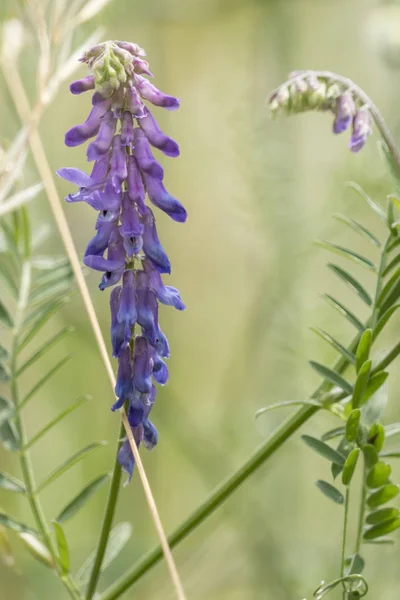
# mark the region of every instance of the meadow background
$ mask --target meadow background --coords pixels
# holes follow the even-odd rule
[[[324,266],[329,257],[312,243],[319,238],[351,246],[374,259],[372,249],[330,217],[340,211],[361,221],[379,236],[382,230],[373,213],[344,183],[354,179],[382,203],[391,187],[373,138],[358,157],[347,151],[347,136],[333,137],[329,115],[311,114],[271,122],[265,100],[270,90],[280,84],[291,70],[305,68],[328,69],[351,77],[373,97],[400,140],[399,92],[400,40],[400,3],[371,0],[114,0],[94,21],[106,27],[106,38],[134,41],[146,49],[157,87],[182,99],[179,112],[156,112],[161,127],[181,144],[181,158],[174,160],[162,157],[168,189],[187,206],[190,219],[182,226],[158,213],[158,231],[173,265],[170,283],[179,288],[188,308],[184,314],[161,308],[160,322],[171,344],[170,382],[159,394],[152,414],[161,439],[156,450],[141,452],[166,530],[171,531],[220,481],[242,463],[284,417],[287,409],[254,419],[256,410],[273,402],[306,398],[320,380],[307,364],[308,359],[332,362],[333,351],[308,330],[312,325],[327,329],[345,344],[352,336],[351,328],[320,298],[323,292],[333,293],[362,316],[364,307]],[[329,477],[327,463],[305,448],[297,434],[203,525],[174,551],[189,600],[308,600],[321,579],[333,578],[339,570],[342,510],[321,495],[312,482]],[[47,515],[54,515],[88,480],[112,466],[119,420],[110,410],[112,394],[79,296],[75,291],[65,309],[45,327],[42,341],[70,323],[76,330],[39,364],[46,371],[66,352],[74,357],[28,407],[26,420],[31,434],[76,398],[87,393],[94,398],[45,437],[32,452],[39,479],[80,448],[94,440],[108,440],[108,445],[63,476],[42,498]],[[85,149],[67,149],[62,142],[66,130],[85,119],[91,102],[88,96],[72,97],[65,83],[39,125],[52,169],[67,166],[85,167]],[[0,600],[60,600],[66,596],[58,581],[12,538],[17,559],[15,570],[0,564]],[[121,493],[116,522],[130,521],[134,532],[122,555],[104,572],[101,590],[157,542],[137,476]],[[74,568],[78,568],[96,545],[106,494],[105,486],[66,527]],[[399,599],[398,547],[365,547],[372,598]],[[159,565],[125,595],[127,599],[174,599],[165,565]],[[64,206],[80,254],[93,234],[95,215],[89,207],[77,204]],[[6,147],[20,125],[11,101],[0,78],[0,144]],[[36,227],[47,222],[53,231],[44,250],[57,254],[64,252],[43,194],[29,208]],[[108,341],[108,292],[97,291],[98,276],[91,271],[88,280],[101,325]],[[30,519],[26,502],[2,490],[0,507]],[[27,50],[20,66],[28,89],[34,91],[36,57]],[[337,421],[320,413],[304,426],[302,432],[317,435]],[[392,376],[388,418],[400,420],[396,376]],[[19,15],[20,2],[0,1],[0,20]],[[7,471],[17,472],[11,456],[0,449],[0,465]],[[399,319],[380,341],[384,346],[397,339]],[[31,160],[24,171],[24,184],[38,180]],[[41,376],[34,368],[23,380],[27,390]],[[94,23],[77,32],[76,43],[83,41]],[[66,195],[72,188],[58,179],[59,194]],[[374,282],[360,269],[358,275],[367,286]]]

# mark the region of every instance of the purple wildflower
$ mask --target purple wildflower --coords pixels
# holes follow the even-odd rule
[[[353,127],[352,134],[349,145],[350,150],[355,153],[359,152],[365,144],[368,136],[372,134],[372,125],[370,112],[366,106],[362,106],[356,113],[353,120]]]
[[[333,125],[333,132],[337,134],[341,133],[348,129],[352,122],[356,109],[355,103],[351,93],[347,92],[338,97],[336,100],[336,105],[334,111],[335,115],[335,119]]]
[[[84,123],[71,128],[65,136],[66,145],[73,147],[90,140],[87,150],[88,161],[95,161],[90,175],[74,168],[63,168],[58,171],[59,176],[78,186],[79,190],[65,198],[69,202],[84,201],[98,212],[95,236],[89,241],[83,260],[86,266],[103,273],[100,285],[101,290],[114,285],[122,279],[122,285],[113,286],[110,297],[111,321],[111,337],[113,356],[118,359],[118,371],[115,391],[117,398],[111,410],[127,405],[128,419],[137,445],[153,448],[158,440],[157,430],[148,418],[156,395],[155,383],[165,385],[169,375],[165,359],[169,358],[169,342],[158,325],[158,301],[184,311],[185,307],[176,288],[164,285],[161,274],[171,272],[170,262],[159,240],[154,215],[145,202],[146,194],[152,203],[178,222],[185,222],[187,214],[181,203],[168,193],[163,184],[164,170],[152,154],[151,145],[171,158],[179,156],[179,145],[162,131],[143,100],[172,111],[180,106],[178,99],[160,92],[145,76],[152,76],[140,46],[125,42],[106,42],[90,49],[82,59],[92,71],[88,76],[72,83],[70,88],[73,95],[94,89],[90,114]],[[125,441],[119,450],[119,462],[131,479],[134,461],[129,442]],[[135,327],[141,329],[135,335]]]

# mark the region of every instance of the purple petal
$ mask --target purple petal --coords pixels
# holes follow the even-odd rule
[[[117,380],[116,378],[115,394],[120,400],[114,404],[112,408],[113,411],[121,407],[124,402],[130,397],[133,392],[133,378],[132,369],[131,350],[128,344],[126,345],[120,354],[119,358]]]
[[[135,289],[135,278],[133,270],[125,270],[123,277],[123,286],[120,298],[120,304],[117,319],[120,323],[124,323],[125,329],[125,338],[128,344],[132,336],[131,335],[131,331],[133,326],[137,320],[136,300]]]
[[[171,269],[170,262],[158,238],[154,216],[150,208],[147,206],[143,220],[144,227],[143,240],[143,250],[146,255],[156,266],[161,273],[170,273]]]
[[[144,429],[143,438],[143,444],[148,450],[152,450],[158,442],[158,433],[156,428],[150,420],[147,419],[143,421],[143,431]]]
[[[157,355],[155,355],[154,359],[153,376],[154,380],[160,385],[164,385],[167,383],[169,375],[168,368],[162,359]]]
[[[108,111],[104,116],[101,122],[99,130],[95,140],[88,145],[87,154],[88,161],[98,160],[100,158],[109,151],[112,143],[116,127],[117,121],[111,111]]]
[[[127,192],[125,192],[123,197],[121,222],[122,222],[121,228],[121,232],[122,236],[127,237],[137,237],[142,235],[144,228],[142,224],[139,219],[139,215],[135,205],[130,198]]]
[[[144,99],[149,101],[156,106],[166,108],[169,110],[174,110],[179,108],[179,101],[177,98],[167,95],[163,93],[146,79],[140,75],[136,75],[137,87],[140,94]]]
[[[124,324],[119,322],[117,318],[120,303],[120,299],[122,288],[121,286],[115,286],[111,292],[110,297],[111,323],[111,339],[112,343],[113,357],[118,357],[121,353],[126,344],[125,335],[125,328]]]
[[[58,169],[56,173],[60,177],[71,183],[80,187],[85,187],[85,188],[93,186],[96,182],[88,175],[82,171],[76,168],[71,167],[69,168],[67,167]]]
[[[94,76],[91,75],[75,81],[70,84],[70,91],[76,95],[95,88],[95,81]]]
[[[151,286],[159,301],[166,305],[173,306],[178,310],[185,310],[186,308],[180,297],[179,291],[175,288],[171,286],[164,286],[160,273],[151,260],[146,258],[143,263],[144,268],[150,279]]]
[[[127,179],[127,157],[125,149],[121,144],[121,135],[116,135],[113,140],[112,156],[111,163],[111,172],[110,170],[111,181],[116,191],[120,191],[122,182]]]
[[[162,210],[174,220],[178,222],[185,222],[187,218],[187,212],[181,203],[167,192],[162,182],[158,179],[151,176],[146,173],[143,173],[144,182],[147,193],[152,203]]]
[[[145,114],[145,108],[136,89],[132,84],[126,88],[127,107],[133,116],[137,119],[141,119]]]
[[[85,123],[75,126],[68,131],[65,136],[65,144],[68,146],[73,147],[83,143],[98,133],[102,118],[109,108],[111,104],[111,100],[105,100],[93,107]]]
[[[135,338],[134,353],[134,359],[133,380],[135,388],[139,391],[145,393],[150,393],[152,388],[151,376],[153,367],[153,361],[151,357],[151,347],[145,337],[138,336]]]
[[[135,128],[134,133],[134,153],[139,167],[141,171],[161,180],[162,180],[164,173],[162,167],[155,159],[151,151],[148,139],[143,131],[139,128]]]
[[[178,144],[171,138],[163,133],[151,113],[146,108],[146,116],[139,120],[139,125],[144,132],[151,145],[159,149],[166,155],[170,157],[177,157],[180,153]]]
[[[147,274],[143,271],[136,271],[136,285],[137,307],[137,322],[142,328],[143,333],[152,344],[155,344],[157,340],[158,330],[158,303],[154,292],[150,288],[150,283]]]
[[[124,111],[122,119],[121,132],[121,144],[124,146],[130,146],[133,141],[134,132],[133,125],[133,120],[131,112],[127,111]]]
[[[141,175],[136,160],[133,155],[130,155],[128,159],[128,194],[131,201],[136,203],[141,214],[145,214],[146,207],[144,199],[145,199],[145,192],[143,183]]]

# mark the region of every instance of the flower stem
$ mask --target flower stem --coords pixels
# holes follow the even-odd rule
[[[344,578],[345,574],[345,569],[346,547],[347,536],[348,520],[349,507],[350,495],[350,488],[351,487],[347,486],[345,495],[344,516],[343,534],[342,541],[341,560],[341,564],[340,577]],[[346,598],[347,593],[345,585],[343,581],[343,598]]]
[[[365,482],[366,476],[366,466],[364,460],[363,481],[362,490],[360,502],[359,515],[355,548],[354,551],[355,554],[359,553],[361,545],[364,526],[364,521],[366,506],[367,487]]]

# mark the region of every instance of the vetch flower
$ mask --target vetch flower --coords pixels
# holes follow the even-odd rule
[[[115,391],[117,398],[111,410],[126,406],[128,418],[136,444],[152,449],[158,441],[158,432],[148,418],[156,396],[156,384],[165,385],[169,376],[166,360],[170,353],[168,340],[160,328],[158,320],[158,301],[184,311],[185,306],[177,289],[163,283],[161,274],[171,272],[170,262],[159,240],[154,215],[146,203],[146,197],[175,221],[184,222],[188,216],[182,204],[167,191],[163,183],[164,171],[152,152],[151,146],[171,158],[179,156],[179,145],[161,130],[143,99],[158,107],[174,110],[179,107],[179,100],[158,90],[145,76],[152,76],[141,47],[127,42],[111,41],[93,46],[80,60],[89,66],[90,74],[70,85],[71,92],[76,95],[92,90],[92,108],[85,122],[70,129],[65,136],[65,145],[73,147],[89,141],[87,152],[88,162],[95,161],[90,175],[71,167],[60,169],[57,174],[80,189],[66,197],[67,202],[85,202],[98,212],[95,228],[97,232],[88,243],[83,260],[86,266],[103,273],[99,288],[112,287],[110,298],[112,354],[119,360]],[[131,479],[135,462],[127,439],[119,450],[119,462]]]

